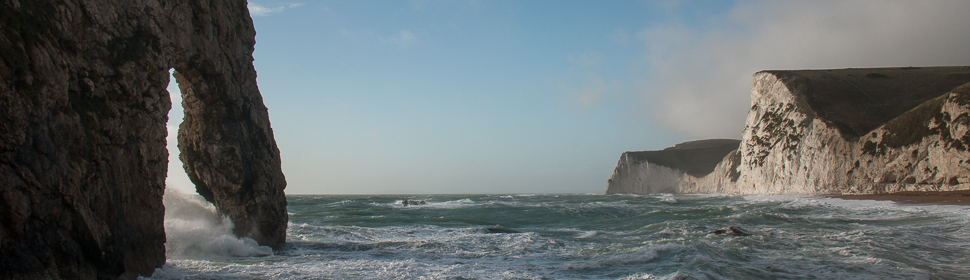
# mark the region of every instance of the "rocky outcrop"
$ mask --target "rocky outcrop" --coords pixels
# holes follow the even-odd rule
[[[164,262],[163,194],[168,158],[165,146],[167,113],[171,106],[167,90],[170,68],[180,72],[187,119],[179,133],[183,162],[200,192],[239,226],[235,233],[254,238],[264,245],[276,245],[284,239],[287,220],[279,154],[255,80],[252,55],[255,32],[244,1],[221,0],[207,1],[9,0],[0,3],[0,114],[0,279],[26,279],[129,278],[149,274]]]
[[[648,151],[626,152],[622,154],[613,175],[608,181],[607,194],[618,193],[678,193],[682,185],[694,184],[700,178],[704,177],[713,171],[718,163],[729,153],[738,149],[740,140],[722,139],[709,139],[682,143],[657,151]]]
[[[230,1],[209,6],[189,1],[192,20],[206,23],[203,29],[178,20],[180,33],[195,39],[179,43],[183,48],[192,48],[196,52],[182,53],[174,59],[175,76],[183,97],[184,119],[179,129],[178,142],[180,158],[189,178],[196,186],[197,192],[215,205],[218,210],[229,217],[235,225],[234,232],[237,236],[254,238],[260,245],[275,247],[284,242],[287,222],[286,201],[283,191],[286,184],[281,168],[280,156],[270,125],[268,113],[258,90],[252,54],[255,42],[255,32],[245,1]]]
[[[970,189],[970,145],[970,67],[909,67],[858,69],[778,71],[765,71],[754,74],[752,90],[752,106],[747,118],[740,148],[724,157],[712,173],[686,184],[677,184],[677,191],[687,193],[784,194],[864,194],[906,191],[945,191]]]
[[[729,236],[749,236],[754,235],[754,233],[742,228],[738,226],[730,226],[728,227],[714,230],[708,233],[711,234]]]

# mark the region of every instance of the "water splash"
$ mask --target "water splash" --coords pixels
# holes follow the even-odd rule
[[[233,224],[227,217],[218,214],[214,206],[198,195],[183,193],[168,187],[165,192],[163,200],[166,209],[164,225],[167,239],[166,248],[166,256],[170,259],[211,259],[253,256],[264,256],[273,254],[271,247],[257,245],[255,240],[248,238],[238,238],[232,234]]]

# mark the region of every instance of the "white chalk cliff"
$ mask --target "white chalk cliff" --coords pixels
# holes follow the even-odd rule
[[[622,155],[606,193],[720,193],[743,194],[866,194],[905,191],[970,190],[970,67],[901,68],[771,71],[762,71],[754,75],[752,89],[752,103],[741,138],[740,145],[715,162],[716,167],[706,174],[687,174],[677,167],[649,160],[632,163],[627,152]]]
[[[695,184],[702,177],[712,172],[724,156],[737,149],[741,140],[719,139],[709,139],[682,143],[659,151],[640,151],[623,153],[612,177],[608,181],[607,193],[676,193],[685,185]]]

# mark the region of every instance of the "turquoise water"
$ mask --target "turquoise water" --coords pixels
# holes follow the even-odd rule
[[[170,249],[168,263],[152,277],[158,279],[584,279],[965,279],[970,276],[970,208],[965,206],[905,205],[890,202],[858,201],[813,197],[698,195],[538,195],[370,195],[288,196],[290,220],[286,247],[269,255],[262,248],[219,233],[182,230],[187,224],[167,215],[169,243],[193,244]],[[753,234],[749,236],[716,235],[711,231],[737,225]],[[402,206],[404,199],[427,201],[424,205]]]

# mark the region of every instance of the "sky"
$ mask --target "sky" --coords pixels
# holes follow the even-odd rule
[[[751,76],[759,70],[970,65],[970,1],[476,1],[288,1],[254,0],[248,4],[257,32],[254,56],[258,84],[269,113],[287,181],[286,194],[443,194],[466,193],[603,193],[621,152],[658,149],[686,141],[713,138],[739,138],[750,103]],[[182,117],[178,90],[173,78],[169,88],[173,101],[169,125],[169,187],[192,190],[178,159],[174,133]]]

